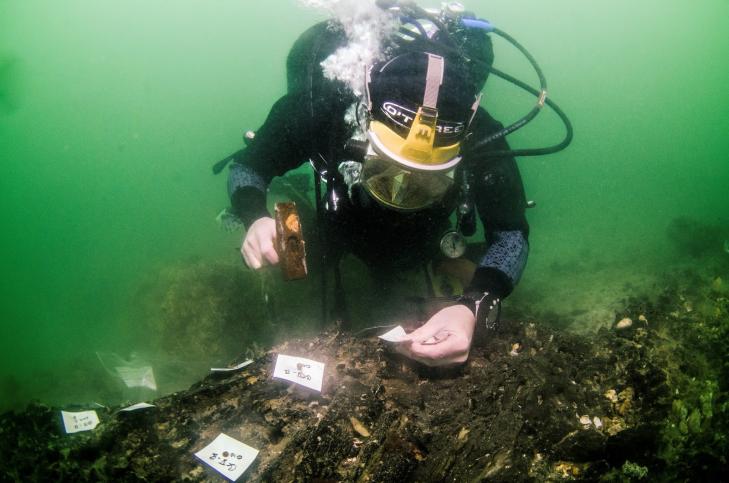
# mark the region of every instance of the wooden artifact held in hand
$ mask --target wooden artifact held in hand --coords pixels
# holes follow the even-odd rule
[[[279,256],[280,263],[284,280],[288,281],[306,278],[307,270],[305,252],[305,243],[298,213],[295,202],[283,202],[275,204],[276,239],[275,248]]]

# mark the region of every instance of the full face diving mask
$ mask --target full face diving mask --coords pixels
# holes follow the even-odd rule
[[[455,168],[461,162],[460,147],[480,100],[466,94],[467,90],[457,69],[445,73],[446,59],[430,53],[412,52],[401,55],[368,70],[366,80],[368,109],[370,116],[367,131],[369,146],[360,177],[363,186],[373,198],[387,207],[407,211],[423,209],[443,198],[453,185]]]

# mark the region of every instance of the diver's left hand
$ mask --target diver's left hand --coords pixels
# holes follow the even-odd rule
[[[467,359],[469,354],[476,322],[474,315],[468,307],[459,304],[447,307],[439,311],[422,326],[409,334],[395,347],[397,351],[412,359],[429,366],[441,366],[463,364]]]

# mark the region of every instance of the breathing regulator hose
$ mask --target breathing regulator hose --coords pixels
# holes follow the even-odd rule
[[[523,89],[537,97],[537,103],[526,115],[514,123],[491,135],[481,140],[469,147],[469,152],[475,153],[485,148],[490,142],[507,135],[519,129],[535,118],[546,104],[556,113],[565,126],[566,134],[562,141],[552,146],[541,148],[494,151],[487,153],[491,157],[514,156],[531,156],[551,154],[563,150],[571,143],[573,136],[573,130],[572,125],[565,113],[555,102],[548,98],[546,78],[536,60],[518,41],[502,30],[492,27],[490,31],[509,42],[525,56],[537,74],[541,89],[536,89],[522,81],[492,66],[488,66],[491,73]],[[477,22],[490,25],[485,20]]]

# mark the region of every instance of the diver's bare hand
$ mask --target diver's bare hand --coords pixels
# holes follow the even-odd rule
[[[241,248],[241,254],[245,262],[249,268],[256,270],[268,265],[274,265],[279,263],[279,258],[274,246],[276,235],[275,219],[268,217],[264,217],[257,220],[251,224],[246,232]]]
[[[467,360],[471,345],[476,322],[475,318],[470,309],[463,305],[454,305],[440,310],[421,327],[407,335],[396,347],[397,351],[412,359],[429,366],[440,366],[462,364]]]

